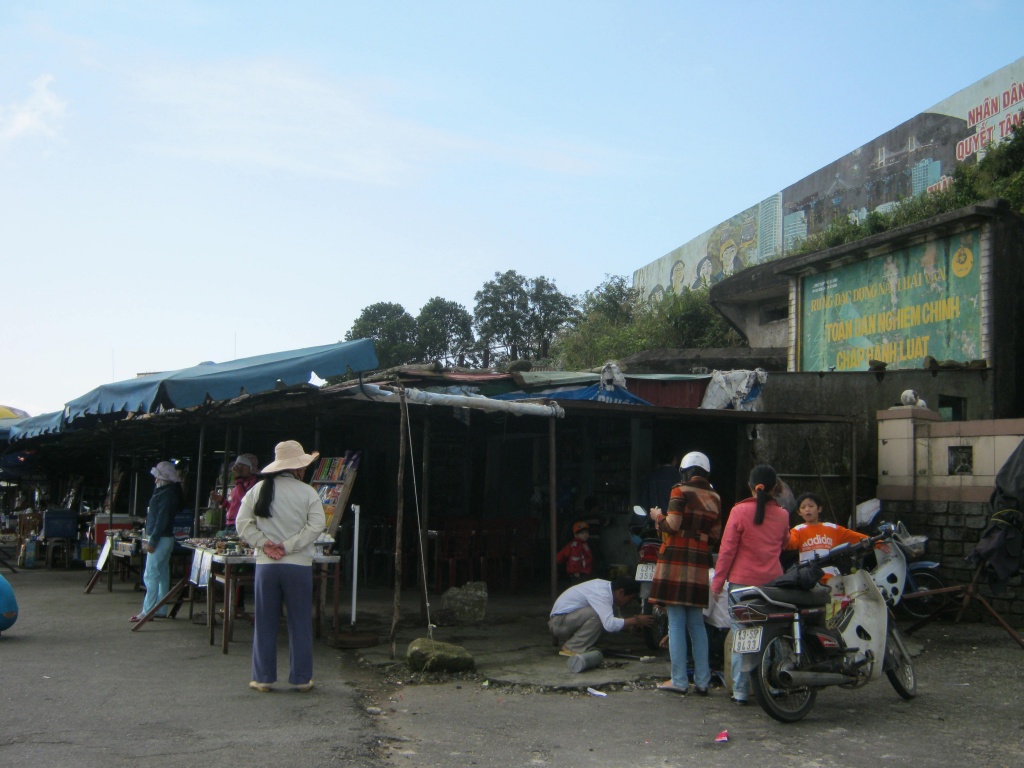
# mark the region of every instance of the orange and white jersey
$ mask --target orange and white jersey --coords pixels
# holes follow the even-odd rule
[[[820,522],[812,524],[801,524],[791,530],[789,542],[785,549],[792,550],[799,550],[799,562],[804,562],[825,554],[831,549],[844,543],[854,543],[867,537],[865,535],[833,523],[826,523]],[[825,568],[826,573],[838,573],[835,568]]]

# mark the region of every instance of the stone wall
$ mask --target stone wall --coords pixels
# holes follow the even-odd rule
[[[891,521],[902,521],[911,533],[929,536],[927,559],[941,562],[941,574],[949,585],[969,584],[976,568],[966,559],[978,542],[992,512],[990,504],[977,502],[883,501],[882,516]],[[1012,627],[1019,628],[1024,626],[1024,583],[1019,575],[1010,581],[1006,589],[998,595],[994,594],[983,576],[981,593]],[[982,618],[986,622],[994,621],[979,603],[973,601],[966,619]]]

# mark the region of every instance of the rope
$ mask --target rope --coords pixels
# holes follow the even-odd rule
[[[414,490],[415,509],[417,525],[417,544],[419,551],[419,558],[421,574],[421,580],[426,616],[428,638],[433,640],[433,625],[430,614],[430,602],[427,587],[426,556],[422,532],[422,526],[418,487],[413,447],[411,423],[408,407],[405,412],[407,438],[409,443],[409,453],[412,479]]]

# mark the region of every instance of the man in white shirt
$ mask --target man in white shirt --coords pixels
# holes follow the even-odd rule
[[[647,615],[638,615],[625,619],[615,616],[615,609],[624,607],[639,597],[640,584],[632,577],[619,577],[611,581],[596,579],[583,582],[568,589],[559,596],[552,609],[549,620],[549,628],[553,634],[563,645],[559,653],[564,656],[572,656],[586,652],[596,643],[603,631],[618,632],[626,628],[651,626],[654,617]]]

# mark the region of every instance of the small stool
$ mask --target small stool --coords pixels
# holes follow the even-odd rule
[[[46,567],[53,568],[53,562],[55,558],[55,553],[63,557],[63,568],[69,568],[71,564],[71,539],[67,538],[52,538],[47,540],[46,555]]]

